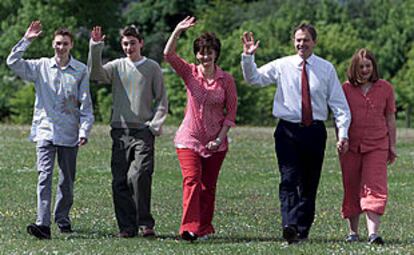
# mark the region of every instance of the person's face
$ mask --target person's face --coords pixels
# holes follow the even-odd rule
[[[53,47],[55,51],[55,55],[61,58],[65,58],[69,57],[70,53],[70,51],[73,47],[73,43],[70,37],[65,35],[56,35],[52,43],[52,47]]]
[[[307,30],[298,30],[295,32],[294,39],[294,46],[297,53],[301,58],[305,59],[309,57],[313,52],[313,48],[315,47],[316,43],[312,38],[310,34]]]
[[[216,50],[210,49],[205,48],[197,52],[196,57],[196,58],[199,62],[204,68],[212,67],[215,65],[215,61],[217,56]]]
[[[136,37],[132,36],[123,36],[121,41],[121,45],[124,52],[126,56],[132,60],[137,60],[141,55],[141,50],[143,46],[143,40],[139,41]]]
[[[367,58],[362,58],[359,63],[358,70],[358,77],[360,80],[360,82],[368,82],[371,77],[373,73],[373,65],[371,60]]]

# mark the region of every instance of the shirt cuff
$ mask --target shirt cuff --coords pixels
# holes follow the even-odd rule
[[[254,54],[248,54],[243,53],[241,54],[242,58],[242,61],[249,61],[254,62],[255,59]]]
[[[80,129],[79,132],[79,138],[86,138],[87,140],[88,137],[86,131],[82,129]]]
[[[338,138],[341,139],[348,139],[348,133],[346,129],[344,128],[339,128],[338,131]]]
[[[23,37],[20,42],[19,46],[17,46],[21,49],[25,50],[31,43],[31,41],[24,37]]]

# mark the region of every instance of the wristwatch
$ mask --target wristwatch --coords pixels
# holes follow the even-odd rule
[[[222,141],[218,136],[215,140],[216,144],[219,145],[223,142]]]

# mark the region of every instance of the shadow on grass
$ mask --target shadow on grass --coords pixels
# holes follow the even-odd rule
[[[255,243],[266,242],[287,243],[284,239],[280,237],[256,236],[250,236],[234,235],[226,236],[214,235],[209,239],[205,241],[197,241],[193,244],[216,244],[239,243],[246,243],[253,242]],[[118,238],[115,233],[102,230],[102,231],[97,230],[92,231],[84,229],[76,229],[74,233],[70,234],[59,234],[60,237],[64,237],[66,239],[117,239],[121,240],[124,238]],[[147,241],[179,241],[184,243],[188,242],[183,240],[178,235],[170,234],[157,234],[157,237],[149,237],[145,238],[141,236],[133,237]],[[302,244],[347,244],[342,238],[323,238],[318,237],[314,238],[311,238],[306,241],[300,242]],[[393,238],[395,239],[385,239],[385,246],[392,245],[408,245],[412,243],[408,240],[402,240]],[[354,244],[367,244],[368,245],[367,241],[360,241]],[[349,244],[351,246],[353,244]]]

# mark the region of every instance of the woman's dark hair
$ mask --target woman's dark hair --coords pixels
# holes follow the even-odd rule
[[[193,51],[195,56],[199,51],[204,51],[205,49],[210,50],[210,49],[215,51],[216,53],[216,57],[215,61],[216,63],[220,55],[221,45],[220,41],[213,32],[206,32],[204,33],[194,40],[193,45]]]
[[[368,50],[364,48],[361,48],[356,51],[352,57],[351,61],[351,65],[349,67],[347,71],[347,77],[350,83],[356,86],[362,85],[361,80],[362,80],[360,76],[359,71],[360,64],[363,58],[365,58],[371,61],[373,67],[373,71],[371,77],[369,78],[369,82],[376,82],[379,78],[379,74],[377,66],[377,63],[373,54]]]

